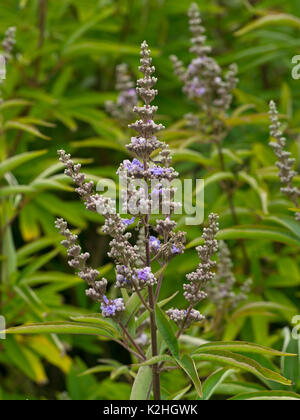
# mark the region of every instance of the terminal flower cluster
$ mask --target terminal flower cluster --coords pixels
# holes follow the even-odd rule
[[[134,114],[133,109],[136,104],[137,106],[138,99],[134,83],[129,73],[128,65],[124,63],[117,66],[116,73],[116,90],[120,93],[116,102],[110,101],[106,101],[106,109],[109,114],[114,118],[119,121],[123,124],[126,124],[134,118]]]
[[[293,168],[295,164],[295,159],[291,157],[291,153],[286,149],[286,139],[283,135],[281,128],[281,124],[278,117],[278,113],[276,105],[274,101],[270,101],[270,109],[269,113],[271,122],[270,131],[271,135],[276,141],[270,142],[270,146],[274,149],[275,153],[278,158],[276,165],[279,169],[279,177],[282,184],[281,192],[289,198],[299,210],[296,214],[296,219],[300,222],[300,207],[299,203],[300,193],[300,189],[293,184],[294,179],[298,174]]]
[[[237,75],[238,70],[235,64],[230,65],[227,73],[223,74],[223,70],[213,57],[210,56],[212,49],[206,43],[205,29],[202,24],[199,9],[197,4],[193,3],[190,8],[188,13],[190,21],[190,30],[192,35],[190,52],[196,56],[190,63],[186,69],[184,65],[174,54],[170,57],[174,67],[174,71],[183,84],[183,91],[188,97],[199,105],[202,111],[210,118],[210,122],[214,125],[213,130],[220,130],[222,125],[220,119],[215,119],[219,114],[224,113],[229,109],[232,101],[232,92],[235,88],[238,82]],[[198,116],[191,114],[187,114],[187,124],[197,129],[200,127]]]

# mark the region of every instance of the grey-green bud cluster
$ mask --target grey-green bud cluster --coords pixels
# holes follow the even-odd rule
[[[293,184],[294,178],[298,174],[293,168],[295,164],[295,159],[291,158],[291,154],[286,148],[286,139],[283,135],[281,128],[281,124],[278,117],[278,111],[275,102],[271,100],[270,105],[270,109],[269,113],[271,122],[270,131],[271,136],[277,141],[275,142],[273,141],[269,143],[278,158],[276,165],[279,169],[279,177],[282,184],[281,192],[289,198],[299,210],[296,214],[296,219],[300,221],[300,207],[298,201],[300,197],[300,189]]]

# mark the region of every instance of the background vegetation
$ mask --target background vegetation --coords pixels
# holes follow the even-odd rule
[[[205,213],[214,212],[220,214],[221,230],[219,238],[226,240],[231,250],[235,275],[241,285],[250,277],[253,285],[249,299],[220,321],[217,329],[210,328],[217,311],[209,301],[201,309],[209,318],[204,329],[195,328],[191,333],[196,338],[250,341],[299,354],[299,343],[290,337],[291,319],[299,313],[300,293],[300,225],[295,221],[291,203],[281,195],[274,154],[269,145],[268,101],[277,101],[291,151],[300,169],[299,123],[300,82],[291,78],[292,57],[300,52],[300,3],[296,1],[198,0],[210,44],[219,63],[225,67],[234,62],[238,64],[240,82],[235,92],[234,106],[226,120],[230,132],[225,140],[226,174],[221,168],[216,154],[197,132],[186,127],[184,115],[198,110],[182,93],[181,84],[173,74],[169,54],[176,54],[186,63],[190,60],[187,11],[190,0],[7,0],[0,5],[0,32],[3,36],[8,27],[15,25],[17,32],[13,57],[7,67],[7,77],[2,87],[0,155],[1,312],[10,327],[30,322],[61,320],[98,311],[85,297],[85,285],[69,268],[54,223],[56,216],[64,217],[80,235],[82,246],[95,257],[91,264],[113,282],[115,273],[107,255],[109,239],[101,234],[102,217],[85,211],[57,160],[56,150],[64,148],[85,165],[86,173],[95,181],[105,178],[116,179],[116,169],[120,161],[128,156],[124,145],[129,141],[130,131],[106,114],[104,102],[118,98],[114,88],[116,64],[127,62],[134,79],[138,77],[137,69],[141,42],[146,39],[152,50],[158,78],[159,119],[168,129],[161,134],[174,150],[175,165],[183,178],[206,178]],[[0,399],[129,399],[132,376],[125,366],[131,359],[118,345],[89,336],[52,335],[13,335],[0,342]],[[229,398],[241,393],[262,391],[266,389],[300,391],[299,358],[277,360],[256,356],[264,366],[275,368],[295,383],[292,387],[257,380],[255,376],[228,371],[216,388],[213,398]],[[188,227],[188,251],[169,267],[163,286],[163,298],[181,290],[170,304],[180,305],[185,274],[193,270],[198,263],[193,249],[202,233],[202,226]],[[179,371],[163,375],[164,386],[173,394],[187,386],[187,380]],[[229,179],[239,220],[238,228],[230,212],[227,197],[222,188],[224,180]],[[202,362],[200,372],[204,380],[219,365]],[[94,365],[99,365],[95,374],[78,375]],[[187,398],[194,398],[195,394],[187,392]]]

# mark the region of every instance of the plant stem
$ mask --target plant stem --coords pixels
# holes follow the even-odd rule
[[[124,333],[132,344],[136,349],[138,352],[140,356],[143,360],[146,360],[146,358],[142,350],[138,344],[137,344],[128,331],[123,325],[120,321],[119,324]]]
[[[152,355],[153,357],[158,355],[157,336],[156,318],[154,309],[155,304],[154,302],[153,289],[150,285],[148,289],[149,291],[149,301],[150,307],[154,308],[153,309],[154,310],[150,312],[150,321],[151,335],[152,351]],[[154,399],[156,400],[160,400],[161,399],[160,390],[160,379],[159,368],[158,364],[156,364],[152,366],[153,388]]]
[[[148,293],[149,305],[151,309],[150,314],[151,345],[152,347],[152,357],[158,356],[157,334],[157,330],[155,310],[155,302],[154,295],[153,286],[148,286]],[[160,377],[159,366],[160,365],[156,364],[152,366],[153,395],[155,400],[161,400],[160,385]],[[148,213],[145,218],[145,225],[144,229],[145,233],[145,243],[146,259],[146,263],[147,267],[151,267],[150,241],[149,221],[150,217]],[[146,189],[147,197],[149,196],[148,190],[147,178],[145,178],[146,185],[147,185]],[[148,166],[146,160],[144,160],[144,168],[146,172]]]
[[[154,298],[153,287],[149,285],[148,289],[149,303],[150,308],[152,309],[150,313],[150,321],[151,337],[152,353],[152,357],[158,356],[157,335],[157,331],[155,309],[155,302]],[[160,379],[159,368],[158,363],[152,366],[153,389],[154,399],[159,400],[161,399],[160,390]],[[147,216],[146,219],[145,233],[146,243],[146,254],[147,266],[150,266],[150,258],[149,235],[149,216]]]
[[[152,308],[149,307],[151,306],[149,306],[139,290],[137,286],[134,282],[131,282],[132,285],[139,298],[146,309],[150,312],[152,311]]]
[[[44,45],[45,35],[46,20],[47,14],[47,6],[48,0],[39,0],[38,7],[38,24],[39,34],[38,44],[37,46],[39,52]],[[39,55],[35,62],[35,81],[38,83],[40,68],[41,60],[41,56]]]
[[[188,309],[186,315],[186,316],[182,324],[180,329],[179,330],[176,335],[177,340],[178,339],[184,330],[186,323],[193,308],[193,305],[191,304]]]

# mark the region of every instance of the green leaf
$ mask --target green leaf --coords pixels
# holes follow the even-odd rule
[[[222,369],[219,369],[208,377],[203,384],[203,395],[202,399],[205,400],[209,400],[212,396],[220,384],[229,376],[233,373],[236,372],[232,369],[220,368]]]
[[[100,316],[102,315],[94,314],[92,315],[91,315],[71,317],[71,320],[77,322],[92,325],[96,325],[100,327],[102,327],[111,331],[112,332],[118,332],[117,323],[115,326],[113,321],[110,319],[102,319],[104,318]]]
[[[19,222],[20,230],[23,238],[25,242],[29,242],[36,239],[40,236],[40,227],[38,221],[38,217],[35,208],[32,204],[33,203],[29,203],[28,205],[24,207],[20,215]]]
[[[34,187],[25,185],[13,185],[11,186],[1,187],[0,192],[0,197],[3,197],[11,195],[24,194],[24,195],[37,193],[37,191]]]
[[[176,297],[179,292],[177,290],[174,294],[163,300],[157,303],[160,308],[162,308],[166,305],[172,300]],[[149,316],[149,311],[147,310],[145,310],[141,316],[137,319],[136,324],[137,329]]]
[[[219,384],[219,385],[215,391],[215,395],[216,394],[224,396],[235,396],[239,394],[247,393],[251,393],[261,391],[265,391],[264,387],[256,383],[255,384],[251,382],[247,381],[230,381],[232,382],[228,382]]]
[[[19,297],[25,302],[26,306],[30,308],[35,315],[37,316],[39,321],[42,321],[44,318],[44,314],[48,313],[50,311],[49,310],[45,304],[40,300],[36,294],[30,287],[24,286],[14,286],[13,290],[14,290]]]
[[[59,182],[53,178],[51,179],[37,179],[33,182],[30,185],[35,188],[37,192],[42,191],[48,191],[52,190],[57,191],[67,191],[72,192],[73,188],[61,182]]]
[[[160,355],[152,357],[144,362],[136,365],[139,366],[150,366],[163,362],[177,363],[176,358],[175,360],[172,356],[166,355]]]
[[[290,328],[284,328],[283,332],[284,336],[283,352],[288,352],[286,351],[292,352],[297,354],[297,357],[293,358],[287,358],[283,356],[281,360],[281,369],[284,376],[289,379],[293,382],[293,390],[295,391],[299,388],[300,382],[300,338],[297,339],[293,338],[289,329]]]
[[[216,237],[219,240],[246,239],[272,241],[300,247],[300,239],[293,235],[282,230],[277,230],[268,226],[241,226],[236,228],[230,228],[219,231]],[[188,249],[203,244],[203,238],[199,237],[190,242],[187,246]]]
[[[152,381],[152,372],[151,368],[146,366],[141,366],[143,367],[140,367],[136,377],[133,384],[130,397],[130,400],[147,400],[148,395]],[[149,348],[147,352],[146,356],[148,359],[151,355],[151,348]]]
[[[128,367],[126,366],[121,366],[117,368],[116,368],[111,372],[110,377],[111,380],[114,381],[121,376],[125,374],[125,375],[130,373],[130,371]]]
[[[177,359],[177,362],[180,367],[184,370],[189,377],[193,383],[200,399],[203,396],[201,382],[199,378],[198,372],[194,361],[189,355],[184,355],[181,359]]]
[[[183,149],[179,150],[172,150],[172,154],[173,160],[175,163],[180,162],[190,162],[197,163],[202,165],[207,166],[211,164],[211,160],[207,158],[198,152],[191,150],[186,149]]]
[[[269,311],[274,311],[278,312],[287,311],[293,312],[293,309],[292,309],[287,306],[278,303],[272,302],[253,302],[248,304],[247,304],[237,309],[232,315],[230,319],[230,321],[234,321],[239,318],[252,315],[264,315],[273,314]]]
[[[88,369],[79,375],[82,376],[86,376],[92,374],[107,372],[111,372],[112,371],[117,367],[113,366],[110,366],[101,365]]]
[[[280,351],[272,349],[267,347],[252,343],[237,341],[231,342],[213,342],[205,344],[196,349],[194,353],[206,353],[210,351],[218,350],[224,350],[233,352],[244,353],[252,353],[268,355],[279,356],[295,356],[295,354],[284,353]]]
[[[58,197],[53,194],[43,192],[38,195],[35,200],[42,208],[53,215],[61,217],[65,219],[75,226],[82,228],[86,228],[86,223],[82,216],[82,214],[80,211],[80,203],[71,202],[67,202],[59,199]]]
[[[257,193],[261,201],[262,209],[262,210],[264,214],[268,214],[268,195],[266,191],[261,187],[259,185],[257,180],[256,179],[245,172],[240,172],[238,177],[248,183],[253,190]]]
[[[62,349],[53,344],[49,338],[44,336],[33,336],[26,339],[26,342],[29,347],[39,355],[48,361],[48,362],[62,370],[63,373],[68,373],[72,364],[72,360],[69,356],[65,354],[64,349]]]
[[[191,385],[189,385],[183,389],[179,391],[178,391],[169,397],[168,396],[168,400],[181,400],[181,397],[182,399],[191,388]]]
[[[174,333],[169,321],[157,304],[156,309],[156,317],[158,330],[159,330],[164,340],[167,345],[173,356],[177,359],[179,358],[179,352],[178,341]]]
[[[11,227],[8,227],[3,237],[3,248],[2,252],[5,259],[1,265],[0,263],[1,274],[3,282],[6,286],[9,286],[11,279],[17,271],[17,259],[15,245]]]
[[[128,44],[109,41],[91,40],[85,40],[69,46],[65,49],[64,54],[66,56],[74,58],[75,57],[80,57],[88,55],[101,55],[106,53],[120,55],[124,54],[138,56],[140,53],[140,47],[135,45],[128,45]],[[152,56],[157,56],[158,51],[152,48]]]
[[[94,26],[98,23],[106,19],[112,15],[115,11],[115,7],[107,7],[98,12],[94,18],[86,20],[88,21],[83,24],[83,25],[79,26],[76,30],[67,40],[64,46],[64,50],[65,49],[71,45],[84,34]]]
[[[50,140],[50,137],[47,136],[41,133],[34,125],[28,124],[18,121],[7,121],[4,125],[4,129],[7,130],[13,129],[18,130],[24,131],[36,137],[38,137],[46,140]]]
[[[59,253],[59,249],[58,248],[36,258],[32,263],[27,265],[22,272],[22,277],[28,276],[34,273],[38,270],[43,267],[49,262]]]
[[[291,245],[300,246],[300,240],[293,235],[287,233],[283,231],[276,230],[268,227],[248,226],[250,227],[243,227],[227,229],[220,231],[217,236],[218,239],[228,240],[231,239],[244,239],[263,240],[267,240],[286,244]]]
[[[236,36],[241,36],[248,33],[261,28],[269,26],[277,25],[290,26],[297,29],[300,29],[300,19],[295,16],[289,14],[281,13],[276,14],[270,14],[259,18],[247,25],[242,28],[235,33]]]
[[[24,259],[48,247],[53,245],[57,245],[61,240],[61,235],[57,234],[59,235],[48,236],[37,240],[31,243],[19,248],[17,252],[18,263],[19,263]]]
[[[21,371],[27,375],[30,379],[35,380],[35,372],[22,348],[14,337],[7,337],[7,338],[3,343],[4,348],[6,353],[13,364],[18,367]]]
[[[282,256],[282,257],[278,259],[276,263],[278,271],[278,275],[276,274],[269,276],[266,283],[268,287],[281,287],[285,288],[290,287],[295,287],[300,285],[300,273],[297,260],[291,257],[286,257]]]
[[[75,141],[71,142],[71,146],[75,148],[75,149],[88,148],[97,148],[115,150],[123,152],[127,154],[128,154],[128,151],[124,145],[117,142],[118,141],[113,141],[105,139],[95,137],[95,138],[86,139],[86,140]]]
[[[19,107],[29,106],[32,105],[32,102],[22,99],[10,99],[12,100],[7,100],[2,102],[0,105],[0,110],[3,110],[8,108]]]
[[[234,401],[243,400],[263,400],[268,401],[274,400],[278,401],[280,400],[284,401],[291,400],[300,400],[300,395],[297,394],[292,392],[282,391],[264,391],[260,392],[248,393],[240,394],[232,398],[229,399],[232,400],[236,400]]]
[[[120,316],[120,320],[123,325],[127,327],[131,335],[134,336],[136,327],[135,318],[136,313],[140,307],[140,300],[139,296],[135,293],[133,293],[130,297],[126,304],[126,310],[122,312]],[[147,291],[145,290],[140,293],[142,294],[144,298],[147,296]]]
[[[52,323],[47,321],[46,323],[36,324],[30,324],[17,327],[12,327],[7,329],[6,332],[8,334],[20,334],[24,335],[29,334],[76,334],[93,335],[106,336],[109,338],[113,338],[108,331],[102,328],[98,327],[94,325],[92,326],[84,324],[67,322],[56,322]]]
[[[11,157],[0,163],[0,178],[2,178],[4,174],[17,168],[23,164],[41,156],[48,152],[45,150],[40,150],[42,151],[27,152]]]
[[[260,376],[266,379],[286,385],[291,385],[291,381],[285,378],[278,373],[269,369],[265,368],[255,361],[254,360],[244,356],[230,352],[224,351],[212,351],[208,353],[201,353],[193,355],[193,359],[197,361],[209,361],[216,364],[228,366],[234,368],[238,368],[249,372],[257,376]]]
[[[31,367],[34,372],[34,379],[36,383],[40,385],[44,385],[47,384],[48,380],[43,363],[40,358],[40,357],[36,355],[37,354],[33,352],[29,349],[23,347],[22,350],[28,361]]]
[[[279,215],[281,216],[274,216],[264,217],[264,220],[267,221],[273,222],[280,226],[285,228],[300,239],[300,226],[298,222],[296,221],[294,217],[290,217],[283,215]]]

